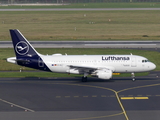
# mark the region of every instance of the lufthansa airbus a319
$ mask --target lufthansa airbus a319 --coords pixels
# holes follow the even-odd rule
[[[134,72],[144,72],[154,70],[156,67],[156,65],[148,60],[148,59],[142,56],[134,55],[82,55],[65,55],[59,54],[47,55],[43,55],[37,52],[33,47],[21,33],[19,30],[15,29],[14,30],[10,30],[10,34],[12,39],[13,44],[16,57],[7,58],[7,61],[11,63],[18,64],[18,65],[36,69],[46,71],[60,73],[83,74],[82,81],[87,81],[87,76],[89,75],[97,77],[100,79],[104,79],[107,80],[112,78],[112,74],[115,73],[132,73],[132,79],[135,80]]]

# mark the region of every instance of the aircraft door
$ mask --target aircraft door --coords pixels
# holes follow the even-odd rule
[[[137,66],[136,63],[136,58],[134,57],[132,57],[131,62],[131,67],[136,67]]]
[[[40,67],[44,67],[44,63],[42,59],[39,57],[38,62],[38,66]]]
[[[97,60],[94,60],[94,65],[97,65]]]

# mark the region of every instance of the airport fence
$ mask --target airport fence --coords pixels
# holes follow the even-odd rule
[[[15,4],[13,3],[18,4],[23,4],[21,3],[25,4],[26,2],[26,4],[31,3],[98,3],[111,2],[109,3],[116,2],[160,2],[160,0],[0,0],[0,4]]]

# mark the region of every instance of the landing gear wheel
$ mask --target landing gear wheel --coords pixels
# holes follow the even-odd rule
[[[135,80],[135,74],[133,73],[131,73],[133,83]]]
[[[132,78],[132,81],[135,82],[135,78]]]
[[[87,82],[87,77],[82,77],[82,82]]]

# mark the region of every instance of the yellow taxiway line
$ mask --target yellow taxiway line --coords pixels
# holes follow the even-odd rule
[[[121,100],[127,100],[136,99],[140,99],[138,100],[143,99],[150,99],[147,97],[121,97]]]

